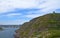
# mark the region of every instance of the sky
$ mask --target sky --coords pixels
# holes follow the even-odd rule
[[[37,17],[48,13],[52,13],[53,11],[60,12],[60,0],[0,0],[0,25],[19,25],[25,23],[23,22],[27,22],[31,20],[32,19]]]

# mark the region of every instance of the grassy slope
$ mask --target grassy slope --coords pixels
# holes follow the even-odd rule
[[[48,38],[56,38],[60,37],[60,13],[51,13],[53,14],[48,14],[38,17],[34,19],[33,19],[29,22],[24,23],[20,28],[18,32],[20,33],[19,36],[20,34],[20,38],[25,38],[23,37],[28,38],[45,38],[43,37]]]

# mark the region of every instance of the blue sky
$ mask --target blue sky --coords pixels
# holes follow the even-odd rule
[[[60,0],[0,0],[0,24],[5,25],[9,25],[7,24],[12,25],[14,25],[17,24],[15,25],[24,24],[22,23],[27,22],[31,20],[32,19],[37,17],[48,13],[52,13],[53,11],[60,12]]]

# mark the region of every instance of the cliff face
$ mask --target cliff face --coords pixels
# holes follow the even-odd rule
[[[16,36],[18,35],[18,38],[56,38],[60,37],[60,13],[50,13],[52,14],[47,14],[33,19],[28,22],[24,23],[16,32],[17,33]]]

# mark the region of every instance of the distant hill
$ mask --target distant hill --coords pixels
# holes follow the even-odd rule
[[[60,13],[58,13],[52,12],[54,13],[47,14],[33,19],[28,22],[24,23],[16,32],[16,34],[17,32],[16,37],[23,38],[60,38]],[[19,34],[18,35],[18,33],[19,33]]]
[[[21,26],[22,25],[0,25],[0,27],[9,28],[17,28]]]

